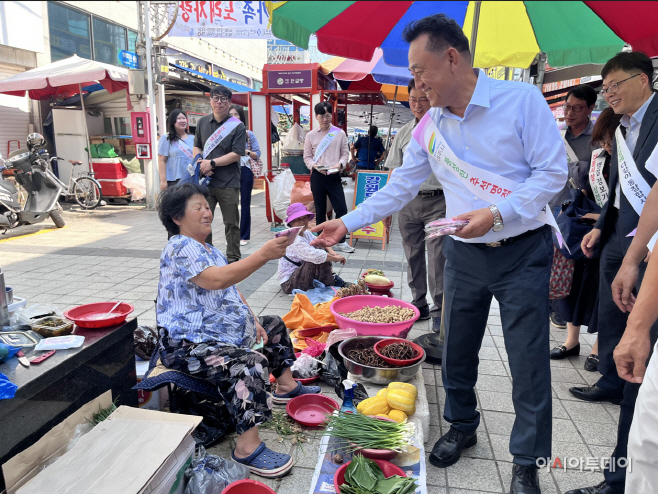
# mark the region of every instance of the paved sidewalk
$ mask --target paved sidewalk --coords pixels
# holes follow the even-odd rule
[[[133,206],[102,208],[91,213],[69,211],[65,213],[67,228],[57,230],[51,223],[20,229],[0,237],[0,263],[8,286],[13,286],[16,296],[27,297],[30,302],[52,303],[62,310],[84,303],[121,299],[134,305],[139,324],[155,325],[154,301],[158,282],[160,254],[167,241],[167,236],[155,212]],[[477,446],[470,448],[456,465],[442,470],[427,464],[427,484],[429,494],[507,493],[511,478],[512,458],[508,451],[509,436],[514,421],[511,380],[497,305],[491,311],[480,354],[479,377],[476,389],[482,418]],[[604,479],[600,471],[579,471],[576,459],[595,458],[597,463],[610,455],[615,444],[619,406],[577,401],[568,392],[568,387],[595,383],[599,374],[582,370],[585,359],[596,336],[585,334],[581,336],[582,357],[552,362],[553,412],[553,457],[559,457],[566,467],[566,458],[573,458],[566,470],[540,471],[542,493],[561,493],[574,488],[594,485]],[[395,283],[394,296],[411,300],[411,294],[406,282],[406,265],[396,220],[393,226],[390,246],[383,252],[380,244],[360,241],[344,267],[335,267],[342,278],[348,281],[355,280],[364,268],[380,268]],[[317,440],[301,446],[277,441],[274,433],[263,430],[262,437],[272,449],[292,454],[297,459],[292,474],[280,480],[263,480],[279,494],[302,494],[308,492],[317,457]],[[271,262],[239,285],[255,313],[283,315],[288,311],[293,298],[280,292],[276,277],[276,262]],[[440,368],[425,364],[423,370],[432,417],[430,439],[425,443],[428,451],[449,426],[442,418],[444,399]],[[252,253],[272,235],[265,216],[264,195],[256,192],[252,204],[252,241],[243,250],[243,256]],[[222,251],[225,239],[219,211],[212,228],[217,247]],[[229,458],[234,441],[229,437],[211,451]],[[415,323],[410,335],[411,339],[429,331],[429,321]],[[551,328],[551,347],[564,341],[567,332]],[[335,397],[332,390],[324,386],[324,392]]]

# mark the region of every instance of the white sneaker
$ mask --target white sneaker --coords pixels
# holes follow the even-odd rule
[[[240,240],[240,245],[243,246],[247,245],[249,244],[249,240]]]
[[[342,251],[343,252],[347,253],[351,253],[355,252],[355,248],[351,247],[347,242],[341,242],[333,246],[334,250]]]

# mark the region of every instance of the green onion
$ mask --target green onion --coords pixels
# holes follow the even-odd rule
[[[414,423],[401,423],[385,421],[373,418],[360,414],[355,414],[339,411],[327,417],[324,423],[328,435],[351,443],[346,446],[333,449],[331,451],[344,449],[353,451],[359,449],[386,449],[400,452],[405,451],[407,446],[411,444],[415,431]]]

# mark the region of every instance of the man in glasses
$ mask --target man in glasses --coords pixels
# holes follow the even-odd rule
[[[561,192],[556,195],[549,203],[553,211],[561,206],[569,197],[569,192],[571,188],[585,189],[588,182],[588,175],[591,153],[597,147],[590,142],[594,125],[590,117],[597,99],[596,91],[588,85],[581,85],[573,88],[569,91],[563,108],[567,127],[563,129],[562,134],[567,153],[567,159],[569,170],[569,180]],[[568,338],[564,345],[557,346],[551,353],[551,359],[560,359],[579,354],[578,339],[574,341]],[[567,328],[567,323],[554,307],[556,303],[552,303],[551,321],[556,328],[563,329]]]
[[[602,375],[595,385],[570,388],[570,392],[579,399],[590,401],[608,401],[621,404],[617,441],[608,466],[604,471],[605,481],[597,486],[569,491],[569,494],[623,494],[627,464],[632,466],[633,458],[628,458],[627,449],[628,437],[640,384],[628,382],[619,376],[613,358],[613,351],[620,341],[627,325],[628,314],[632,308],[646,269],[645,257],[647,252],[646,230],[638,226],[640,216],[645,217],[644,211],[653,213],[644,206],[656,178],[649,170],[649,160],[658,142],[658,100],[653,91],[653,68],[651,59],[641,52],[621,53],[616,55],[606,63],[602,71],[604,97],[616,114],[622,114],[621,125],[615,133],[610,169],[609,198],[593,230],[585,236],[582,242],[582,250],[591,257],[598,246],[600,253],[599,329],[599,370]],[[655,344],[658,333],[658,325],[654,323],[650,331],[650,345]],[[638,241],[633,240],[637,229]]]
[[[240,158],[245,155],[246,139],[245,126],[240,120],[229,115],[232,95],[231,91],[222,85],[211,88],[210,99],[212,114],[200,118],[196,128],[193,155],[202,154],[201,171],[204,175],[211,175],[209,187],[208,202],[214,216],[215,206],[219,204],[225,228],[226,244],[226,257],[230,263],[240,260],[239,200],[240,180]],[[212,245],[212,232],[206,241]]]
[[[413,304],[420,310],[420,320],[433,318],[433,331],[439,332],[440,327],[443,292],[443,274],[445,259],[442,252],[443,236],[426,240],[424,228],[427,223],[445,217],[446,204],[441,185],[434,174],[430,174],[427,180],[420,185],[420,189],[416,197],[400,210],[398,220],[404,249],[408,264],[408,283],[412,293]],[[415,118],[399,129],[384,166],[391,170],[403,165],[403,154],[412,138],[412,132],[431,107],[429,100],[426,95],[415,87],[415,82],[412,78],[408,85],[410,108]],[[430,310],[426,297],[428,289],[428,273],[430,295],[434,304]],[[429,270],[425,260],[426,244]]]

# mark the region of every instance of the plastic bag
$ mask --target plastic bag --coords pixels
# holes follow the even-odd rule
[[[131,201],[139,201],[145,198],[146,194],[145,175],[140,173],[132,173],[122,180],[123,185],[129,189],[131,193]]]
[[[74,431],[74,434],[72,438],[68,443],[66,451],[70,451],[77,443],[80,438],[89,432],[94,428],[94,424],[88,422],[84,422],[77,425]]]
[[[445,235],[453,235],[469,223],[469,220],[455,220],[447,218],[443,218],[429,223],[425,226],[425,231],[427,239]]]
[[[156,330],[148,326],[142,326],[137,327],[134,331],[133,335],[134,339],[135,353],[139,358],[146,361],[150,360],[152,354],[156,347],[158,339],[158,334]]]
[[[326,287],[324,284],[317,280],[313,280],[314,288],[309,290],[305,291],[299,289],[295,289],[292,291],[292,295],[301,294],[305,295],[310,301],[314,305],[320,303],[327,302],[333,299],[336,295],[336,289],[333,287]]]
[[[357,335],[357,330],[350,328],[345,329],[336,329],[330,333],[327,341],[326,346],[328,348],[337,343],[349,338],[356,337]]]
[[[284,150],[297,150],[304,149],[304,145],[306,133],[301,126],[296,122],[290,129],[287,134],[283,139],[283,146]]]
[[[9,345],[3,344],[5,343],[0,343],[0,362],[5,362],[3,361],[8,360],[21,350],[21,348]]]
[[[38,303],[23,307],[18,309],[13,315],[10,320],[10,324],[15,327],[21,325],[30,325],[34,319],[51,315],[57,315],[62,316],[62,314],[56,306],[52,304],[46,304]]]
[[[250,469],[245,465],[213,455],[208,455],[203,447],[199,445],[197,455],[185,472],[185,477],[189,480],[183,494],[220,494],[230,484],[237,481],[249,478]]]
[[[270,193],[272,206],[276,215],[284,221],[286,217],[286,210],[291,203],[290,200],[292,189],[295,183],[295,179],[293,174],[289,169],[281,173],[273,180]]]
[[[0,399],[10,399],[14,397],[18,386],[9,381],[6,375],[0,373]]]
[[[334,387],[341,387],[342,381],[347,378],[348,372],[338,351],[338,345],[334,344],[333,346],[327,346],[326,356],[325,354],[324,364],[321,368],[320,375],[320,379],[327,384]]]
[[[227,408],[223,400],[215,401],[206,395],[177,387],[174,391],[172,402],[174,406],[171,411],[177,413],[204,417],[202,421],[193,433],[193,437],[197,445],[208,447],[215,443],[231,432],[235,430],[234,420]]]
[[[296,203],[308,204],[309,202],[314,203],[313,195],[311,191],[310,182],[296,181],[293,185],[290,198],[291,204]]]
[[[306,338],[305,340],[308,348],[303,349],[302,354],[307,354],[312,357],[319,357],[324,351],[326,344],[315,340],[311,338]]]
[[[142,173],[142,169],[139,161],[136,157],[129,161],[128,161],[122,158],[119,158],[121,162],[128,171],[129,174],[133,174],[135,173],[139,174]]]
[[[80,335],[68,335],[66,336],[60,336],[48,338],[40,340],[34,348],[35,351],[39,351],[62,350],[76,348],[82,346],[85,340],[85,337]]]
[[[316,359],[312,358],[311,356],[306,353],[302,353],[297,359],[291,368],[292,373],[294,378],[302,378],[300,379],[315,377],[317,376],[319,372],[318,367],[319,365]]]

